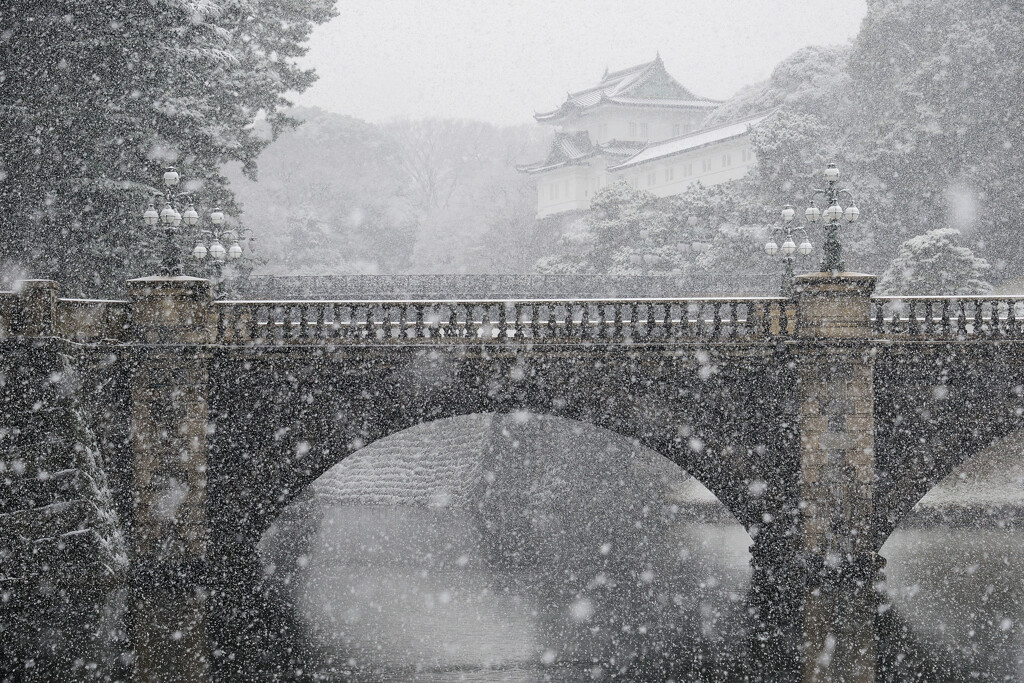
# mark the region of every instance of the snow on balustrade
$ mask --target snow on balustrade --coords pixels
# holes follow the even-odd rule
[[[910,339],[933,340],[962,340],[998,337],[1024,337],[1024,299],[1012,297],[986,296],[925,296],[903,297],[887,296],[873,298],[872,324],[878,336],[895,340]]]
[[[303,344],[341,341],[370,342],[406,342],[429,339],[489,340],[493,342],[587,340],[613,342],[651,342],[680,340],[745,341],[763,340],[792,333],[795,315],[782,298],[757,297],[751,298],[647,299],[623,300],[582,299],[578,300],[378,301],[218,301],[217,342],[224,344],[268,343],[277,344]]]

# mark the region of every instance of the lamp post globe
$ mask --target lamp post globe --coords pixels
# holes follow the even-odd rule
[[[209,255],[217,261],[222,262],[225,260],[226,250],[219,240],[215,237],[209,249]]]
[[[148,208],[143,212],[143,218],[146,225],[152,227],[157,225],[160,221],[160,215],[152,202],[151,202]]]
[[[163,181],[168,188],[172,188],[178,185],[180,181],[180,177],[174,166],[169,166],[163,175]]]

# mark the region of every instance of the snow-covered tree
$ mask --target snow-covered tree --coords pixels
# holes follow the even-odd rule
[[[971,295],[988,293],[993,288],[984,278],[990,267],[986,260],[975,256],[971,249],[961,245],[959,231],[950,227],[930,231],[902,243],[897,256],[885,272],[879,282],[879,290],[890,295]]]
[[[118,288],[126,277],[154,270],[154,240],[144,232],[139,217],[166,164],[177,164],[187,186],[208,207],[218,204],[237,217],[239,211],[220,168],[229,161],[241,162],[248,173],[255,174],[257,156],[275,134],[293,123],[284,113],[287,92],[301,92],[314,81],[313,73],[295,64],[314,25],[332,17],[334,0],[130,0],[123,2],[85,3],[71,1],[10,0],[0,7],[0,77],[3,99],[0,109],[0,263],[5,271],[59,279],[67,290],[91,293]],[[261,120],[269,124],[270,138],[253,124]]]

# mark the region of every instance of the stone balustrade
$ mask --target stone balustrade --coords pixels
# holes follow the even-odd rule
[[[966,340],[980,338],[1024,336],[1024,298],[1000,296],[923,296],[907,297],[881,296],[872,298],[872,324],[877,336],[894,340]]]
[[[560,342],[568,340],[602,340],[606,342],[641,342],[707,340],[719,342],[763,340],[791,334],[795,315],[783,298],[733,298],[605,300],[356,301],[219,301],[214,304],[218,311],[217,343],[224,344],[298,344],[328,341],[375,342],[408,342],[432,339],[503,342],[521,341]]]

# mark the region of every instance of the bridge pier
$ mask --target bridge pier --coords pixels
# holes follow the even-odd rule
[[[149,277],[129,281],[131,333],[135,346],[131,376],[132,509],[131,540],[132,561],[130,630],[135,653],[135,681],[208,681],[210,667],[207,628],[208,595],[206,571],[209,530],[206,487],[208,459],[207,444],[208,350],[203,346],[210,342],[211,289],[208,280],[185,277]]]
[[[879,559],[874,549],[873,516],[873,495],[875,476],[873,381],[875,346],[871,343],[870,310],[874,276],[843,273],[835,275],[813,274],[797,277],[798,326],[793,344],[797,360],[798,389],[800,562],[805,580],[802,604],[802,681],[874,682],[876,671],[875,619],[878,604],[874,587]]]

